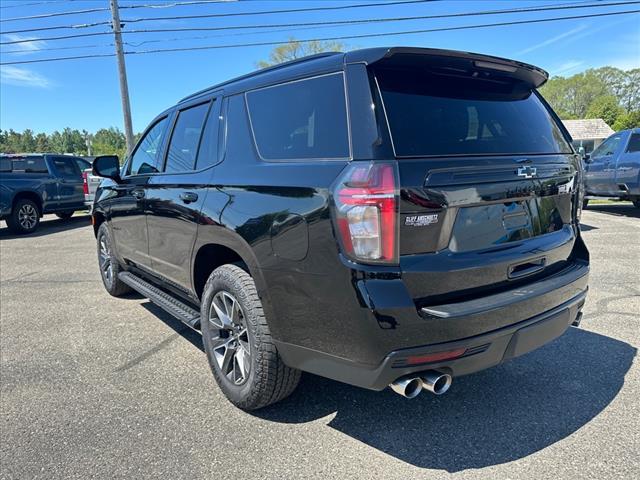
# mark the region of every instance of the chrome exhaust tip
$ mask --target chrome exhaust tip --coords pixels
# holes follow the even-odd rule
[[[441,395],[447,392],[451,385],[452,381],[451,375],[435,371],[429,371],[423,373],[421,376],[422,388],[436,395]]]
[[[421,391],[423,387],[423,383],[420,377],[406,376],[408,377],[401,377],[389,385],[393,391],[407,398],[415,398]]]

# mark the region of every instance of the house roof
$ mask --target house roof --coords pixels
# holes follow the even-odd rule
[[[567,120],[562,121],[564,125],[569,132],[573,140],[604,139],[616,132],[602,119],[598,118],[599,119],[589,119]]]

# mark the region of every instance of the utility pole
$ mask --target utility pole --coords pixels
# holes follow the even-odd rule
[[[132,151],[134,138],[133,135],[127,76],[121,34],[121,25],[117,0],[110,0],[110,4],[112,15],[112,27],[114,32],[116,53],[117,58],[121,96],[123,114],[124,118],[124,125],[127,151],[127,155]]]

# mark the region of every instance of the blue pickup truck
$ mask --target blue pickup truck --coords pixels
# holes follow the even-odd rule
[[[587,196],[617,197],[622,200],[631,200],[636,207],[640,208],[640,127],[629,130],[623,130],[612,135],[596,148],[590,155],[585,157],[585,191]],[[588,198],[584,200],[583,207],[587,206]]]
[[[0,155],[0,220],[6,220],[8,228],[15,233],[24,234],[35,231],[43,214],[52,213],[63,219],[69,219],[75,211],[85,209],[85,188],[81,169],[86,161],[80,158],[56,154],[16,154],[14,155]]]

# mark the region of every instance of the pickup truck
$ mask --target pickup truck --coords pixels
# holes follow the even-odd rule
[[[21,234],[31,233],[37,229],[40,219],[44,214],[53,213],[62,219],[69,219],[76,210],[85,210],[85,186],[77,157],[55,154],[13,154],[11,155],[0,155],[0,220],[6,220],[8,226],[11,231]]]
[[[636,208],[640,208],[640,128],[619,131],[612,135],[596,148],[591,154],[584,157],[585,167],[585,190],[587,197],[583,202],[583,207],[587,206],[590,197],[615,197],[619,199],[632,201]]]

